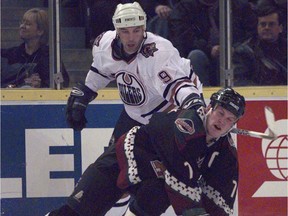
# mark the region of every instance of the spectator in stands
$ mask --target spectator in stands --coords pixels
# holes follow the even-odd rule
[[[169,19],[169,36],[172,43],[179,51],[182,57],[187,57],[190,59],[195,71],[206,86],[212,86],[219,85],[219,60],[220,55],[219,28],[219,0],[182,0],[175,5]],[[233,30],[232,34],[233,38],[233,46],[244,41],[256,33],[257,18],[247,0],[231,0]]]
[[[179,0],[157,0],[159,1],[155,1],[155,13],[156,15],[149,20],[147,24],[147,30],[154,33],[159,35],[167,39],[169,39],[168,20],[170,15],[172,11],[174,6]]]
[[[242,44],[236,47],[233,54],[235,85],[287,85],[287,38],[282,36],[283,28],[281,14],[276,8],[270,7],[269,6],[265,8],[262,7],[257,9],[258,17],[258,35],[250,38]]]
[[[164,1],[159,0],[158,2],[157,0],[157,3],[155,7],[155,13],[162,19],[167,19],[169,16],[172,10],[170,3],[170,1],[168,0],[164,0]]]
[[[262,10],[262,8],[264,9],[269,7],[272,8],[277,8],[280,13],[280,18],[283,20],[280,20],[281,23],[283,27],[283,30],[281,34],[286,37],[287,37],[287,0],[258,0],[256,6],[258,10]]]
[[[251,10],[256,10],[257,6],[258,0],[248,0],[248,4],[249,3],[251,8],[253,9]]]
[[[26,11],[20,24],[19,33],[20,37],[24,42],[19,46],[6,49],[1,49],[1,88],[12,87],[23,87],[44,88],[49,87],[50,82],[49,59],[49,48],[47,44],[48,42],[49,23],[47,13],[44,9],[33,8],[27,11]],[[69,83],[69,77],[63,65],[62,70],[64,81],[64,87],[68,87]]]

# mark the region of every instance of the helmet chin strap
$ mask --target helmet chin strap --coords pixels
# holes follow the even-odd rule
[[[146,29],[143,34],[143,39],[141,43],[137,52],[138,54],[140,52],[142,47],[144,43],[147,38],[147,34]]]

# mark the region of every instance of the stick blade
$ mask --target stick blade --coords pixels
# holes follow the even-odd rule
[[[271,107],[267,106],[266,105],[264,109],[265,113],[265,116],[267,125],[269,130],[269,134],[273,136],[273,134],[276,139],[277,137],[277,135],[275,127],[275,116],[273,111]]]

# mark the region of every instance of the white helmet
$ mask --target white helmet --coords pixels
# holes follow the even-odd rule
[[[120,28],[130,27],[139,26],[144,26],[144,29],[146,29],[146,14],[138,2],[133,2],[135,3],[118,4],[112,19],[115,29]]]

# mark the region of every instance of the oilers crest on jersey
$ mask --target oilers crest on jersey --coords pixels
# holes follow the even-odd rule
[[[134,74],[123,71],[122,71],[117,74],[117,83],[120,95],[121,98],[124,103],[131,106],[138,106],[142,105],[145,101],[145,93],[144,88],[137,78]]]

